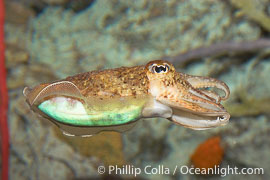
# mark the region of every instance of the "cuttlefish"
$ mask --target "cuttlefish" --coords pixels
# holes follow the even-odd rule
[[[191,129],[202,130],[216,127],[224,125],[228,123],[230,115],[220,103],[228,98],[230,93],[228,86],[223,81],[208,77],[188,75],[188,74],[177,72],[175,68],[171,63],[161,60],[154,60],[143,66],[127,67],[123,67],[83,73],[50,83],[44,83],[31,88],[26,87],[23,92],[27,102],[34,112],[56,124],[66,135],[79,136],[89,136],[104,131],[114,131],[123,132],[133,127],[139,119],[156,117],[165,118],[175,123]],[[216,91],[213,89],[219,89],[223,91],[222,95]]]

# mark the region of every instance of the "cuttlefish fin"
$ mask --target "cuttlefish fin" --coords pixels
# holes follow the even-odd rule
[[[53,122],[57,125],[64,135],[71,136],[72,136],[90,137],[101,132],[106,131],[115,131],[121,133],[125,132],[129,130],[134,127],[137,123],[137,121],[126,124],[102,127],[98,126],[91,126],[93,127],[85,126],[71,126],[66,124],[55,122]]]
[[[23,93],[26,97],[27,101],[30,105],[31,106],[37,103],[39,103],[45,98],[51,96],[67,96],[77,98],[82,100],[84,98],[83,97],[80,92],[80,91],[77,86],[73,83],[69,81],[61,81],[57,82],[49,84],[42,84],[31,89],[27,87],[23,90]]]
[[[223,91],[225,95],[220,97],[221,100],[225,100],[229,98],[230,92],[229,87],[222,81],[218,80],[214,78],[199,76],[195,76],[189,75],[182,73],[182,77],[184,77],[195,89],[204,88],[213,87],[219,89]]]

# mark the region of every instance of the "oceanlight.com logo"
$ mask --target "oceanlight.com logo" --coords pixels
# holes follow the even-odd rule
[[[222,177],[224,177],[228,175],[237,175],[242,174],[247,175],[260,174],[264,174],[264,169],[262,168],[239,168],[235,166],[236,167],[230,167],[229,165],[226,167],[222,167],[216,166],[213,168],[198,168],[185,166],[181,166],[180,169],[180,173],[183,174],[187,174],[206,175],[219,175]],[[177,165],[175,169],[176,171],[177,167]]]
[[[99,166],[98,169],[98,173],[100,174],[104,174],[104,173],[108,174],[127,175],[131,175],[136,177],[138,175],[143,174],[156,175],[154,174],[163,175],[172,175],[181,174],[186,175],[184,174],[199,175],[219,175],[222,177],[224,177],[228,175],[237,175],[242,174],[246,175],[259,174],[264,174],[264,169],[262,168],[246,168],[230,167],[229,165],[226,167],[222,167],[216,166],[213,168],[201,168],[203,169],[192,167],[194,166],[188,167],[190,166],[180,166],[176,165],[174,168],[170,168],[163,165],[154,166],[148,165],[143,168],[139,167],[136,167],[132,165],[126,165],[120,166],[114,165],[110,165],[106,168],[105,166]]]

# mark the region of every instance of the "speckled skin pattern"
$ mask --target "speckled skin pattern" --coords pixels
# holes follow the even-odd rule
[[[72,82],[80,89],[81,93],[84,97],[104,97],[127,96],[133,96],[147,94],[148,92],[149,81],[146,75],[144,66],[136,66],[134,67],[120,67],[120,68],[97,71],[88,72],[79,74],[75,76],[68,77],[64,80]]]
[[[201,102],[215,106],[219,109],[224,109],[222,105],[219,103],[220,99],[226,99],[229,94],[229,89],[226,84],[218,80],[212,78],[197,76],[193,76],[177,72],[172,64],[166,61],[160,60],[154,60],[143,66],[127,67],[123,67],[112,69],[82,73],[75,76],[68,77],[63,80],[72,82],[77,86],[84,97],[97,97],[101,99],[107,97],[127,96],[148,95],[152,95],[156,99],[162,101],[167,101],[172,106],[181,107],[197,112],[214,112],[214,110],[197,105]],[[226,98],[220,97],[216,94],[210,92],[207,94],[197,89],[199,88],[212,87],[218,87],[218,85],[222,86],[225,93]],[[153,66],[159,66],[168,65],[169,69],[167,73],[157,73],[150,71]],[[188,80],[190,78],[196,79],[199,83],[195,83],[191,84]],[[199,97],[190,92],[192,91],[199,95]],[[218,96],[219,101],[214,97]]]

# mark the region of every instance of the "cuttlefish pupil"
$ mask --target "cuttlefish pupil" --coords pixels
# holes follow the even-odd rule
[[[166,65],[160,65],[154,64],[150,66],[149,69],[150,69],[152,73],[167,73],[169,71],[169,67],[166,63]]]
[[[54,123],[66,134],[84,136],[95,134],[101,131],[117,131],[122,132],[131,128],[138,120],[143,118],[160,117],[165,118],[177,124],[197,130],[201,130],[216,127],[227,124],[229,120],[230,116],[220,102],[227,99],[230,93],[228,86],[223,82],[213,78],[198,76],[194,76],[177,72],[172,64],[166,61],[160,60],[154,60],[143,66],[127,67],[82,73],[71,77],[51,83],[44,83],[30,89],[26,87],[23,92],[30,107],[35,112]],[[210,87],[222,90],[224,95],[222,96],[215,92],[206,89]]]

